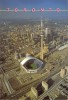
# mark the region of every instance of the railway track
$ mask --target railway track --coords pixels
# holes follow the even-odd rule
[[[41,94],[37,100],[42,100],[53,90],[57,88],[68,75],[67,75],[63,78],[58,78],[56,82],[55,80],[55,83],[47,90],[49,91],[45,91],[42,95]]]
[[[30,91],[32,86],[37,87],[39,83],[40,84],[43,80],[45,81],[49,80],[51,77],[59,72],[61,68],[60,68],[56,70],[51,72],[51,73],[48,74],[48,76],[45,75],[38,79],[33,81],[33,82],[28,83],[25,85],[19,90],[10,95],[6,96],[5,99],[10,99],[8,100],[15,99],[16,99],[24,95],[28,92]]]

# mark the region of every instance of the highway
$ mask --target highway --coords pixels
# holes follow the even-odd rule
[[[54,84],[47,90],[49,91],[46,91],[36,99],[38,100],[42,100],[53,90],[57,88],[68,75],[67,74],[64,78],[58,77]]]

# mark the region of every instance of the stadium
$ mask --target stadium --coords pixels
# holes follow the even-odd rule
[[[21,63],[21,67],[28,73],[37,73],[39,70],[40,72],[40,70],[43,66],[43,62],[40,60],[34,57],[30,56],[26,57]]]

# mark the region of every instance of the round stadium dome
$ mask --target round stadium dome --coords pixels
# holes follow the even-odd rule
[[[36,73],[42,68],[43,64],[44,63],[40,60],[34,57],[30,56],[26,57],[21,63],[21,67],[25,69],[24,70],[28,73]]]

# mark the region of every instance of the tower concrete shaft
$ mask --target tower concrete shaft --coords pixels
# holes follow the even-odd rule
[[[43,25],[42,16],[41,18],[41,36],[40,34],[41,38],[41,52],[40,59],[44,60],[43,59],[43,37],[42,33]]]
[[[43,35],[41,35],[41,57],[40,57],[43,61]]]

